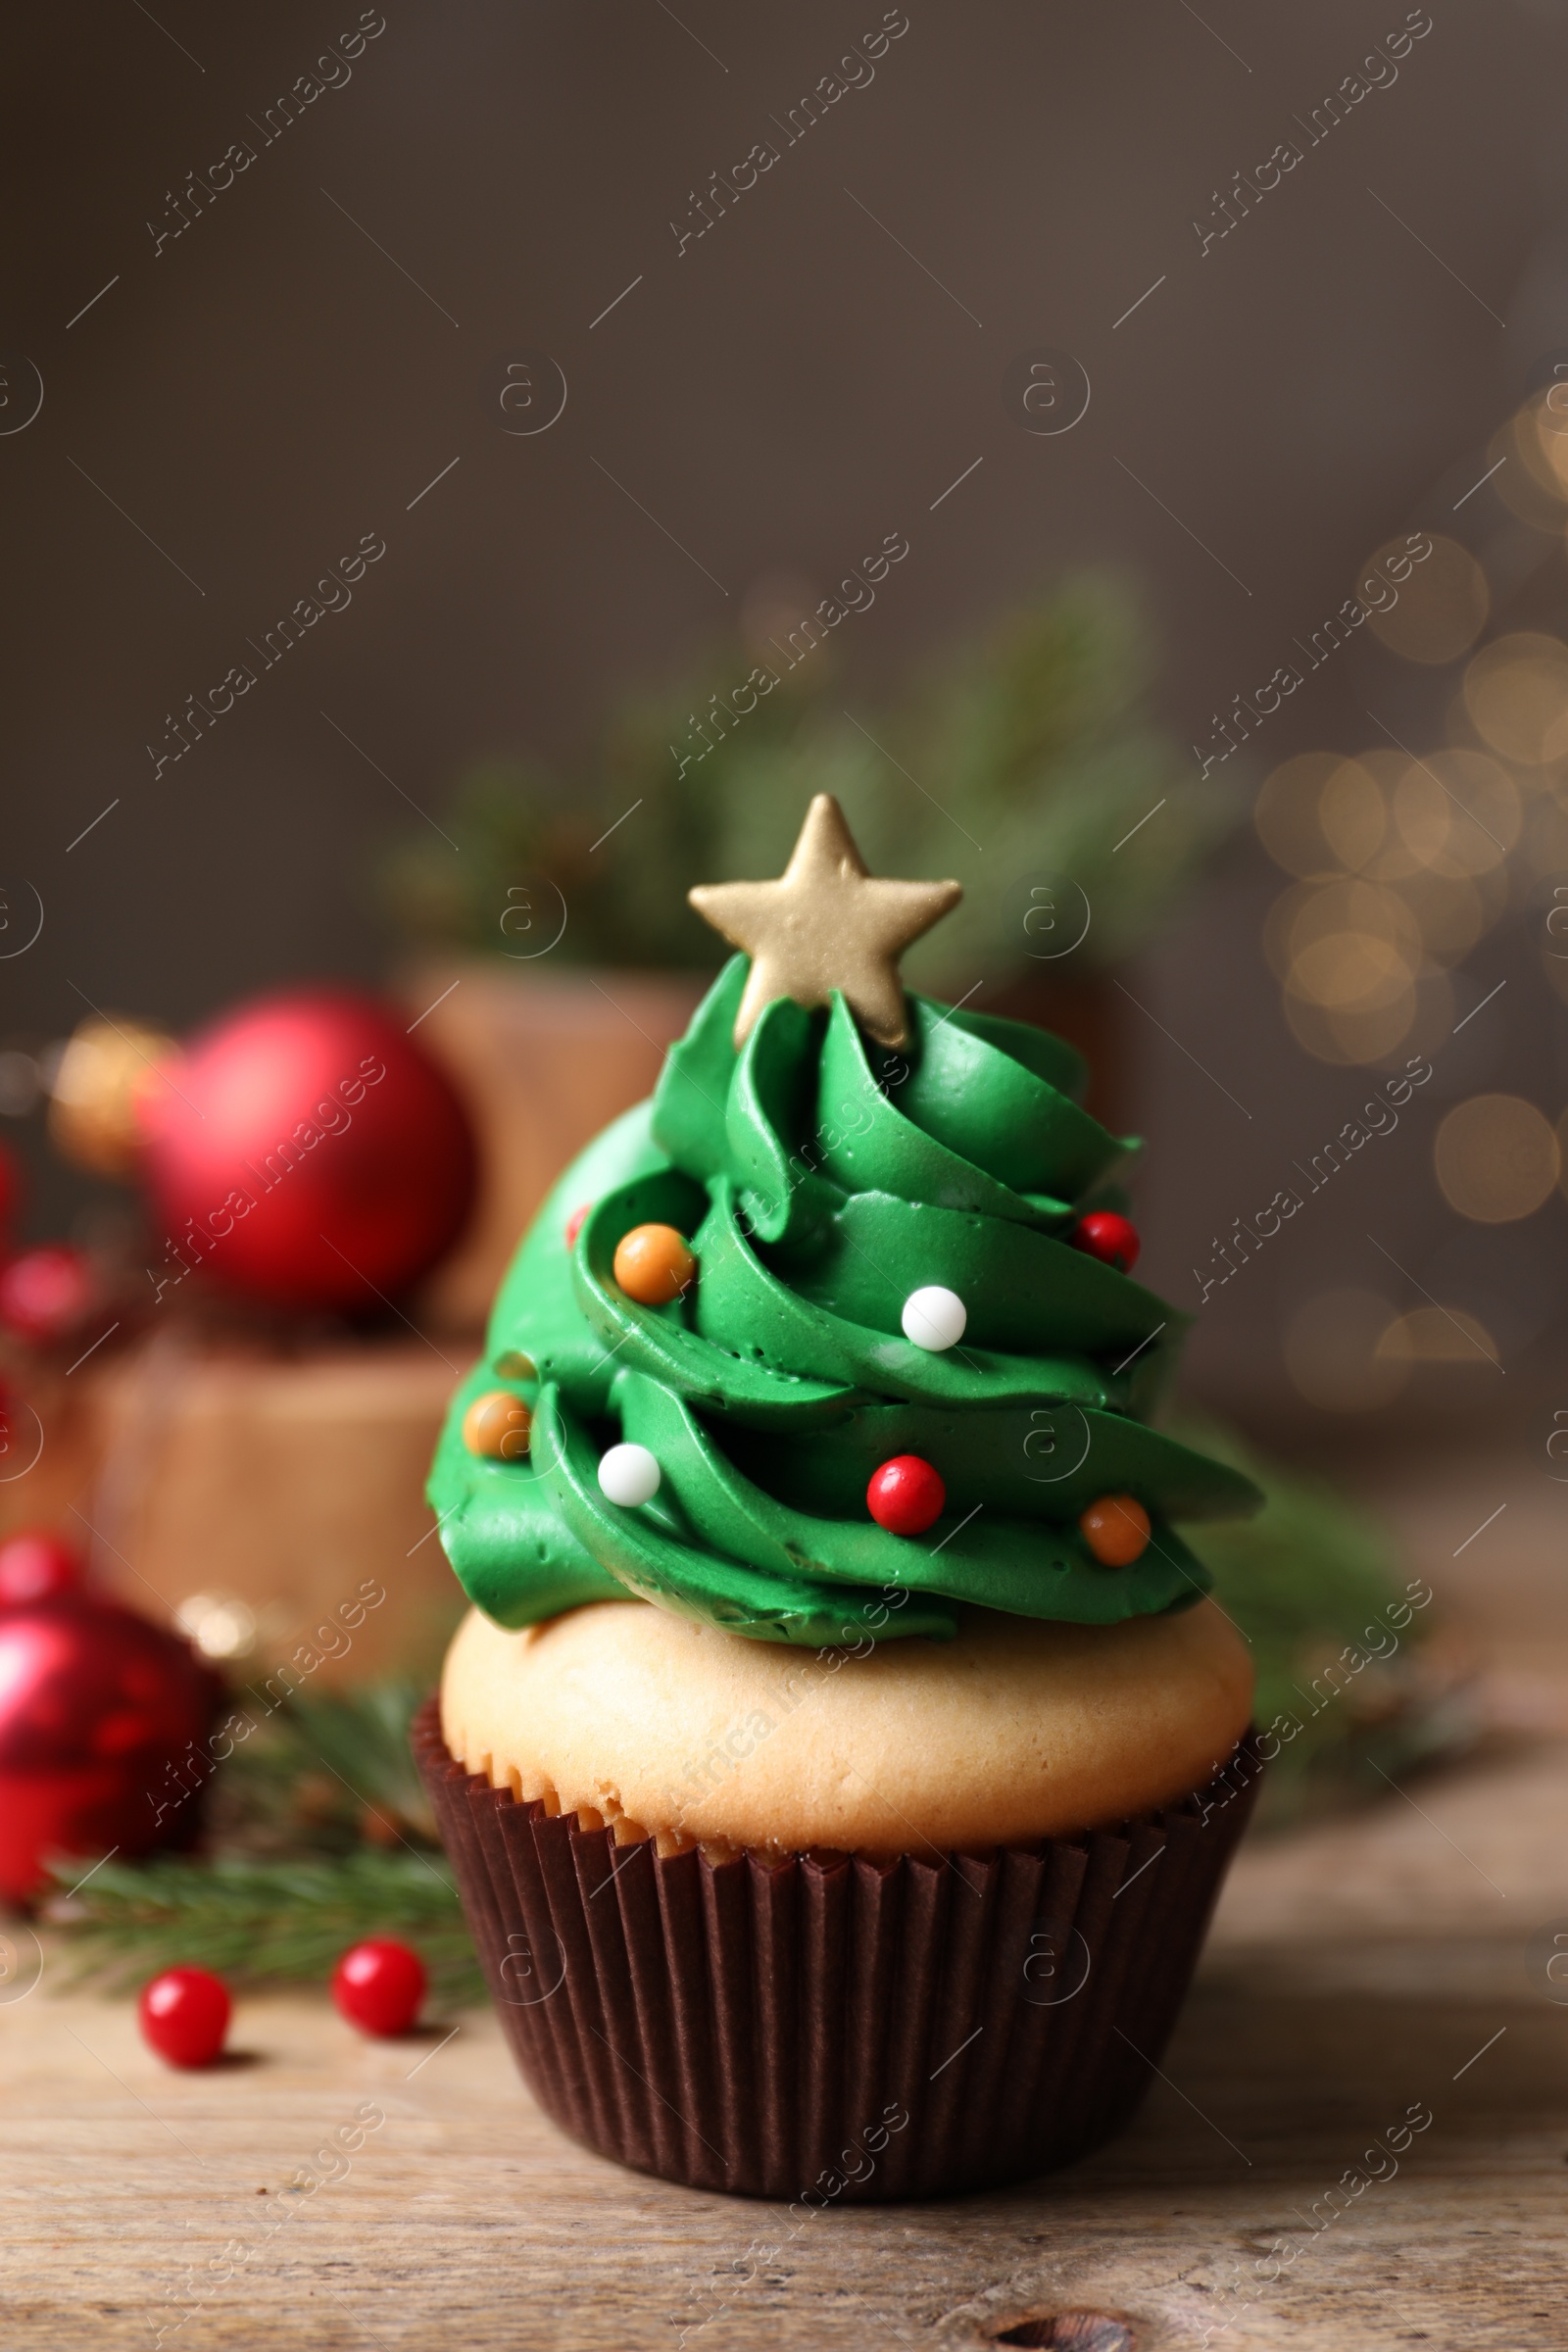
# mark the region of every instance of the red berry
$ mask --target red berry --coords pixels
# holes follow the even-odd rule
[[[392,1939],[371,1939],[355,1946],[342,1955],[334,1971],[331,1985],[333,1999],[342,2016],[365,2033],[388,2038],[406,2033],[416,2019],[426,1991],[426,1973],[422,1962],[409,1946]]]
[[[1127,1218],[1110,1211],[1093,1211],[1080,1220],[1071,1237],[1074,1246],[1124,1273],[1130,1274],[1140,1254],[1141,1241],[1137,1230]]]
[[[574,1246],[576,1239],[593,1203],[587,1202],[581,1204],[571,1212],[564,1229],[565,1244],[568,1250]]]
[[[139,2023],[145,2040],[168,2063],[187,2069],[211,2064],[222,2050],[230,2015],[230,1995],[221,1980],[204,1969],[178,1966],[152,1980],[142,1990],[138,2004]]]
[[[0,1606],[20,1605],[52,1597],[78,1585],[81,1577],[81,1559],[74,1546],[58,1536],[41,1530],[15,1534],[0,1543]]]
[[[938,1519],[946,1504],[945,1483],[932,1465],[920,1457],[906,1454],[890,1459],[873,1474],[867,1489],[867,1507],[876,1524],[899,1536],[914,1536],[923,1533]]]
[[[84,1254],[68,1245],[47,1245],[26,1251],[0,1270],[0,1321],[28,1343],[48,1343],[77,1325],[95,1303],[96,1285]]]

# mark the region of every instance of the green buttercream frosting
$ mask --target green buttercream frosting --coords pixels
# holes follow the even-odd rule
[[[1034,1027],[909,998],[911,1041],[900,1054],[867,1045],[840,997],[824,1012],[782,999],[767,1005],[739,1053],[731,1041],[747,964],[727,964],[668,1059],[656,1096],[612,1124],[563,1176],[519,1250],[495,1302],[485,1354],[455,1396],[428,1486],[448,1556],[472,1601],[511,1628],[585,1603],[632,1594],[755,1639],[817,1645],[955,1633],[962,1601],[1037,1618],[1105,1623],[1185,1605],[1211,1581],[1171,1521],[1244,1514],[1261,1499],[1248,1480],[1149,1426],[1174,1358],[1182,1319],[1139,1284],[1070,1245],[1076,1216],[1105,1197],[1129,1152],[1079,1105],[1084,1067],[1069,1047]],[[686,1235],[700,1270],[685,1296],[661,1308],[634,1303],[614,1283],[612,1260],[624,1233],[652,1221]],[[879,1464],[904,1453],[931,1462],[947,1488],[944,1515],[920,1537],[891,1535],[870,1518],[865,1488]],[[1152,1521],[1151,1544],[1132,1567],[1104,1568],[1091,1555],[1076,1522],[1087,1504],[1115,1493],[1137,1496]],[[530,1452],[517,1462],[475,1457],[465,1446],[462,1421],[474,1396],[502,1388],[533,1411]],[[955,1291],[968,1313],[959,1345],[928,1352],[903,1336],[905,1300],[929,1284]],[[597,1481],[600,1455],[622,1439],[650,1448],[662,1473],[655,1499],[632,1508],[608,1501]]]

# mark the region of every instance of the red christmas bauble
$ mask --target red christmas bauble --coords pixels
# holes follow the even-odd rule
[[[923,1533],[940,1517],[946,1502],[945,1484],[936,1470],[924,1458],[908,1454],[891,1458],[874,1473],[867,1488],[867,1508],[878,1525],[899,1536],[913,1536]]]
[[[7,1231],[24,1196],[24,1186],[21,1160],[10,1148],[0,1142],[0,1242]]]
[[[233,1290],[299,1308],[368,1311],[408,1288],[445,1252],[469,1213],[475,1181],[475,1152],[466,1116],[448,1079],[385,1006],[364,996],[314,988],[256,1000],[210,1025],[138,1100],[146,1179],[163,1231],[153,1282],[177,1283],[199,1266]]]
[[[1122,1215],[1109,1211],[1093,1211],[1080,1220],[1072,1235],[1073,1246],[1129,1275],[1140,1254],[1141,1239],[1134,1225]]]
[[[22,1531],[0,1542],[0,1608],[45,1599],[79,1586],[81,1575],[80,1557],[73,1545],[51,1532]]]
[[[47,1884],[44,1863],[58,1854],[95,1859],[115,1848],[127,1858],[162,1845],[188,1844],[198,1829],[199,1792],[212,1765],[208,1735],[223,1687],[183,1641],[120,1604],[85,1588],[59,1582],[63,1562],[49,1568],[57,1589],[31,1598],[0,1599],[0,1896],[21,1902]],[[8,1583],[26,1569],[27,1544],[44,1550],[46,1539],[15,1539],[0,1556]]]
[[[186,2069],[211,2065],[222,2049],[231,2012],[230,1996],[222,1980],[202,1968],[183,1966],[168,1970],[144,1985],[138,2001],[138,2020],[145,2040],[167,2062]]]
[[[63,1243],[32,1248],[0,1268],[0,1323],[18,1337],[32,1344],[47,1344],[77,1329],[99,1301],[99,1285],[83,1252]]]
[[[405,2034],[416,2020],[426,1989],[426,1971],[417,1954],[398,1940],[376,1938],[360,1943],[342,1955],[335,1968],[331,1984],[332,1997],[341,2014],[359,2029],[372,2035],[388,2037]]]

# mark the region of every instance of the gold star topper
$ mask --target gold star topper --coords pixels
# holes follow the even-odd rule
[[[918,882],[870,876],[835,798],[821,793],[813,798],[786,870],[778,880],[697,886],[687,894],[697,911],[734,946],[752,956],[752,967],[733,1032],[739,1050],[767,1003],[786,996],[807,1006],[824,1005],[838,989],[867,1035],[885,1047],[903,1046],[908,1039],[906,1008],[897,967],[902,952],[929,929],[963,894],[957,881]]]

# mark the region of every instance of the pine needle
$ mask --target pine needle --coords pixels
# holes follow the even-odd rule
[[[1232,1429],[1189,1415],[1172,1430],[1186,1442],[1250,1475],[1266,1493],[1265,1508],[1252,1520],[1191,1527],[1187,1539],[1215,1579],[1215,1597],[1249,1641],[1257,1678],[1255,1721],[1274,1730],[1278,1751],[1263,1781],[1259,1824],[1279,1828],[1386,1795],[1389,1776],[1465,1749],[1477,1735],[1464,1676],[1432,1639],[1438,1615],[1422,1578],[1409,1579],[1397,1546],[1376,1516],[1320,1480],[1298,1474],[1255,1452]]]
[[[371,1936],[393,1936],[410,1943],[425,1961],[436,1996],[446,2005],[482,2001],[485,1987],[445,1862],[409,1851],[386,1853],[367,1848],[340,1858],[256,1861],[232,1856],[207,1861],[174,1858],[100,1865],[77,1895],[53,1907],[53,1916],[67,1927],[67,1951],[76,1979],[91,1978],[122,1991],[172,1965],[200,1965],[239,1983],[309,1982],[323,1986],[343,1950]]]

